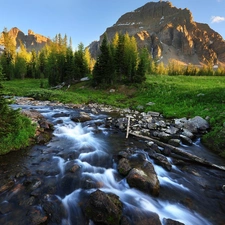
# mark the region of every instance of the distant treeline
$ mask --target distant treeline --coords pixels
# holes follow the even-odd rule
[[[32,78],[37,79],[47,78],[50,87],[63,82],[71,82],[86,76],[90,77],[93,85],[110,85],[120,83],[142,83],[145,79],[146,74],[184,75],[212,75],[225,76],[225,68],[221,67],[213,69],[213,65],[207,65],[200,67],[191,65],[183,66],[177,62],[172,60],[166,66],[159,60],[153,60],[153,59],[146,48],[138,49],[136,39],[127,34],[123,35],[116,33],[112,41],[110,43],[105,34],[100,47],[100,54],[96,60],[92,58],[88,48],[84,48],[82,43],[78,44],[77,50],[73,51],[71,38],[68,44],[67,36],[62,37],[61,34],[56,35],[52,42],[37,52],[34,50],[28,52],[24,45],[24,43],[20,42],[20,48],[17,50],[7,30],[4,30],[3,34],[4,46],[4,50],[0,56],[0,62],[5,79],[9,80],[16,79]]]

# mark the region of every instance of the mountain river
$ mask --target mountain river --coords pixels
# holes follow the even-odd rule
[[[38,110],[50,121],[54,124],[54,134],[52,140],[45,145],[36,145],[30,148],[11,153],[0,157],[0,225],[16,225],[45,224],[54,225],[58,224],[65,225],[94,225],[93,221],[87,220],[82,210],[83,199],[98,189],[108,193],[115,193],[123,203],[123,213],[130,219],[136,208],[144,212],[149,211],[158,213],[162,225],[165,217],[187,225],[225,225],[225,192],[222,187],[225,183],[225,171],[187,162],[184,166],[173,165],[170,172],[155,164],[145,151],[147,141],[130,136],[127,140],[124,133],[111,127],[105,125],[105,121],[108,115],[103,113],[95,115],[88,111],[91,116],[92,120],[81,123],[76,123],[71,120],[71,115],[79,114],[79,109],[70,109],[65,107],[14,105],[13,108],[32,108]],[[160,183],[160,193],[158,197],[153,197],[134,188],[130,188],[125,178],[118,173],[116,159],[118,152],[131,148],[138,154],[142,154],[153,164]],[[201,144],[198,139],[191,147],[183,146],[182,148],[219,165],[225,165],[225,161],[207,150]],[[46,221],[46,214],[49,215]]]

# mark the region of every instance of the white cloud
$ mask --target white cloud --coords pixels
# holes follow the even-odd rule
[[[219,23],[225,21],[225,17],[217,16],[212,16],[211,19],[211,23]]]

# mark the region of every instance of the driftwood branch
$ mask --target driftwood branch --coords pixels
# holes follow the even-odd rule
[[[190,153],[186,152],[179,148],[160,141],[153,138],[148,137],[136,134],[132,132],[130,132],[131,135],[148,140],[152,141],[158,145],[158,146],[166,148],[164,147],[166,147],[170,148],[172,152],[179,155],[183,157],[187,157],[188,159],[201,164],[206,166],[210,166],[218,169],[223,170],[225,171],[225,167],[224,166],[220,166],[212,163],[204,159]]]

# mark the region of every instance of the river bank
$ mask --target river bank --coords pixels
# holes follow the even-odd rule
[[[111,200],[121,209],[122,204],[123,213],[118,213],[118,217],[121,224],[128,224],[132,225],[154,222],[154,224],[209,224],[223,224],[224,218],[224,210],[223,206],[224,196],[223,186],[224,172],[220,170],[193,162],[182,157],[174,157],[173,153],[168,151],[151,141],[131,135],[126,138],[128,117],[133,114],[138,120],[131,118],[130,129],[132,129],[134,121],[141,121],[138,112],[126,110],[122,112],[117,108],[101,106],[105,113],[101,112],[99,106],[95,104],[85,105],[66,105],[56,102],[42,102],[31,99],[20,99],[17,106],[27,110],[38,110],[54,127],[52,141],[43,145],[38,145],[27,151],[14,152],[0,158],[0,173],[2,184],[0,188],[0,221],[4,224],[6,220],[8,224],[79,224],[89,224],[87,217],[91,219],[92,224],[100,222],[86,211],[84,206],[88,206],[91,202],[95,204],[101,199],[111,199],[100,211],[111,218],[105,210],[112,204]],[[160,114],[146,115],[150,124],[163,124],[164,119]],[[187,146],[180,143],[187,151],[193,151],[193,147],[198,145],[194,139],[191,146]],[[198,148],[198,152],[206,152],[205,156],[209,155],[206,149]],[[155,179],[147,180],[145,174]],[[218,160],[213,162],[221,165],[222,161]],[[165,124],[173,129],[167,120]],[[159,132],[164,127],[160,126]],[[113,197],[110,193],[117,195]]]
[[[196,116],[200,116],[209,122],[211,129],[203,138],[204,144],[219,155],[224,155],[225,144],[224,140],[225,130],[224,122],[225,116],[225,103],[224,105],[225,94],[224,90],[225,86],[225,81],[224,77],[210,76],[174,76],[146,75],[147,80],[143,85],[137,86],[131,86],[121,85],[114,87],[110,87],[107,89],[92,88],[88,81],[73,85],[67,88],[60,90],[49,90],[47,78],[43,80],[37,79],[31,79],[4,81],[4,95],[15,96],[28,96],[40,100],[44,100],[57,101],[65,103],[85,104],[94,103],[99,103],[103,105],[112,105],[121,108],[130,108],[134,110],[142,111],[146,112],[151,111],[159,112],[166,118],[193,118]],[[44,87],[40,88],[40,83],[44,83]]]

